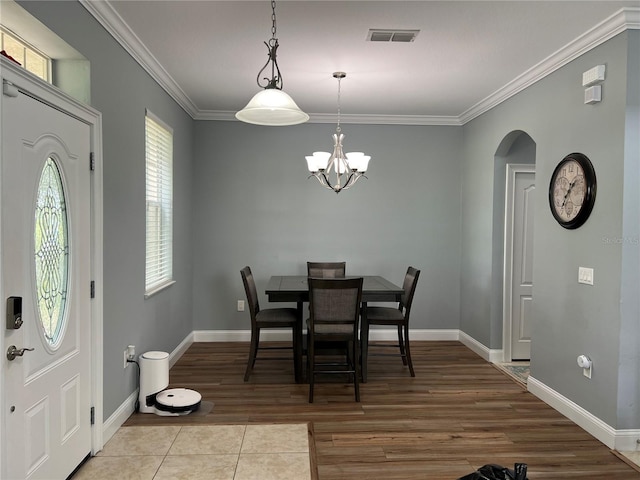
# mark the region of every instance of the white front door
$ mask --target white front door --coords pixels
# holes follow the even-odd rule
[[[2,100],[2,169],[0,175],[2,219],[2,290],[5,296],[21,300],[21,328],[11,330],[2,317],[5,348],[30,349],[12,360],[2,351],[3,399],[3,471],[8,479],[65,479],[91,451],[91,305],[90,292],[91,270],[91,183],[89,162],[91,138],[91,126],[28,96],[22,92],[16,96],[4,96]]]
[[[504,360],[529,360],[531,344],[530,327],[530,318],[533,290],[533,241],[534,219],[535,165],[507,165],[508,178],[506,206],[507,210],[506,223],[505,260],[506,264],[505,287],[505,321],[510,331],[510,339],[506,338],[505,353],[510,352]]]

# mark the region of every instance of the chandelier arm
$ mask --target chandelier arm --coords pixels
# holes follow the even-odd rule
[[[350,183],[348,187],[346,186],[343,188],[346,189],[356,184],[360,178],[364,177],[365,179],[369,179],[363,174],[358,174],[357,172],[352,176],[354,177],[352,182]]]
[[[308,178],[315,177],[322,186],[328,189],[332,189],[333,190],[329,185],[328,180],[324,172],[314,172],[316,173],[311,173]]]

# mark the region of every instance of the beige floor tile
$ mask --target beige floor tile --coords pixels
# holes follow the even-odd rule
[[[238,454],[232,455],[185,455],[167,456],[153,480],[234,480],[234,476],[238,459]]]
[[[96,456],[89,459],[73,477],[73,480],[152,480],[163,460],[163,456],[140,456],[100,457]]]
[[[309,457],[309,453],[272,453],[268,454],[241,454],[238,463],[234,480],[307,480],[311,478]]]
[[[166,455],[181,429],[181,426],[145,426],[143,427],[121,427],[106,444],[98,456]]]
[[[270,425],[247,425],[243,443],[241,453],[279,453],[308,452],[308,426],[305,424],[274,424]]]
[[[624,452],[620,452],[620,453],[632,462],[637,465],[640,466],[640,451],[622,451]]]
[[[242,441],[245,431],[245,425],[212,425],[208,426],[183,426],[174,443],[169,451],[169,455],[215,454],[239,454]]]

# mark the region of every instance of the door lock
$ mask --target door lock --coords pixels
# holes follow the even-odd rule
[[[17,297],[13,296],[7,298],[6,319],[6,329],[11,330],[18,329],[22,326],[23,322],[22,317],[22,297]]]
[[[16,357],[20,357],[24,355],[25,351],[32,351],[35,349],[33,348],[23,348],[19,349],[14,345],[12,345],[8,348],[7,353],[7,359],[10,361],[14,360]]]

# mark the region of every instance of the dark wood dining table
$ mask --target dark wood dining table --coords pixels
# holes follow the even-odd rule
[[[272,276],[269,281],[265,290],[269,302],[296,302],[298,312],[298,327],[294,333],[302,343],[303,331],[303,303],[309,301],[308,280],[307,275],[285,275],[283,276]],[[403,287],[398,286],[381,276],[362,276],[363,280],[362,301],[362,308],[366,310],[367,302],[398,302],[404,292]],[[295,380],[299,383],[303,381],[302,368],[302,353],[295,357]],[[361,337],[361,352],[363,352],[363,359],[366,359],[367,339]]]

